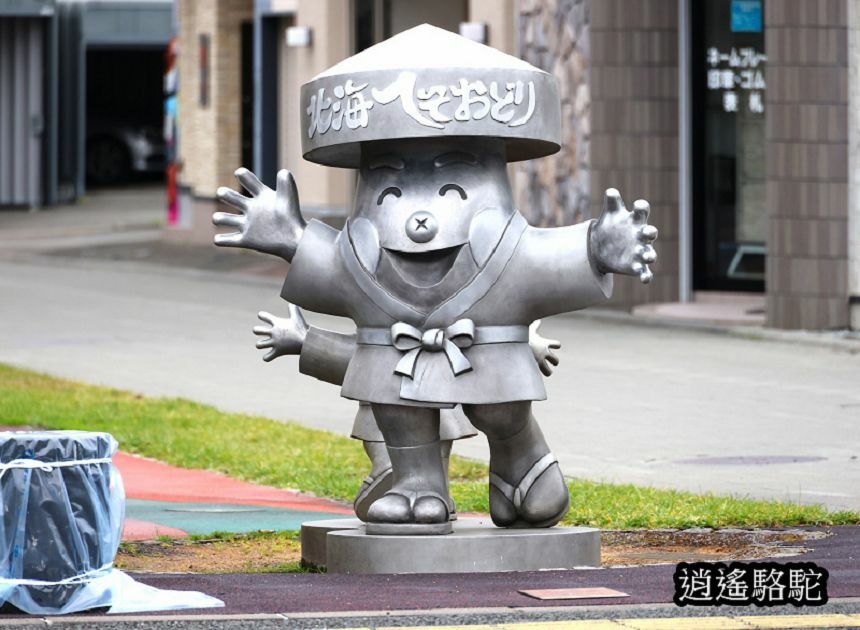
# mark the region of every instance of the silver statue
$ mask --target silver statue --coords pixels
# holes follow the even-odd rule
[[[257,315],[266,325],[254,327],[253,333],[261,337],[256,348],[267,351],[263,358],[267,362],[284,355],[301,355],[300,372],[340,386],[355,348],[355,336],[314,328],[312,335],[325,339],[324,343],[311,343],[303,353],[302,348],[310,330],[299,308],[288,303],[288,317],[278,317],[264,311]],[[368,402],[360,402],[350,436],[361,441],[371,464],[371,470],[364,479],[354,500],[354,509],[360,520],[367,521],[367,513],[371,504],[391,489],[393,472],[383,436],[377,425]],[[446,480],[453,441],[475,436],[477,432],[468,421],[458,404],[454,409],[440,409],[440,444]],[[535,321],[529,328],[529,344],[536,362],[544,375],[549,377],[559,361],[553,350],[561,349],[560,341],[546,338],[539,334],[540,321]],[[450,493],[447,499],[449,507],[449,520],[456,520],[456,508]]]
[[[647,224],[649,205],[640,199],[629,212],[617,191],[609,188],[599,220],[555,229],[532,228],[515,208],[506,167],[507,162],[541,157],[559,150],[560,110],[554,78],[522,61],[440,29],[423,24],[341,62],[302,87],[304,158],[323,164],[359,169],[354,207],[343,231],[301,217],[295,182],[286,170],[278,174],[276,191],[268,188],[244,168],[236,176],[251,197],[221,187],[217,195],[239,213],[215,213],[213,223],[236,228],[236,232],[215,236],[217,245],[249,248],[276,255],[292,263],[281,296],[304,309],[352,319],[357,327],[354,346],[309,328],[300,348],[302,370],[342,384],[341,396],[369,404],[386,445],[393,472],[392,487],[366,510],[368,534],[439,534],[451,532],[450,506],[440,438],[440,410],[460,406],[471,424],[487,436],[490,448],[490,513],[495,524],[507,527],[547,527],[556,524],[568,510],[569,498],[564,478],[531,412],[532,401],[546,398],[541,372],[529,346],[529,324],[543,317],[584,308],[609,299],[614,273],[634,275],[649,283],[657,229]],[[314,357],[349,351],[345,372],[334,376]]]

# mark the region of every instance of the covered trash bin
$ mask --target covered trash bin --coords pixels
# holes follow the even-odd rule
[[[125,509],[125,495],[121,477],[111,460],[117,449],[117,442],[110,434],[78,431],[37,431],[33,432],[0,432],[0,496],[4,510],[0,522],[0,605],[9,604],[30,614],[56,614],[106,607],[115,612],[221,606],[223,602],[199,593],[163,591],[138,583],[112,567],[120,543]]]

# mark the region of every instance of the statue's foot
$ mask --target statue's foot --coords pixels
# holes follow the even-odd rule
[[[369,507],[367,514],[367,534],[413,535],[450,533],[448,495],[439,440],[413,446],[387,446],[393,470],[393,487]]]
[[[555,457],[552,453],[547,453],[535,462],[523,477],[514,485],[508,482],[495,472],[490,472],[490,489],[489,498],[491,517],[495,525],[502,527],[550,527],[558,523],[565,515],[569,508],[569,494],[568,489]]]
[[[357,516],[362,522],[367,522],[368,518],[368,511],[372,504],[381,498],[391,489],[393,481],[393,472],[391,466],[374,476],[372,475],[367,476],[363,481],[354,501],[354,509]]]
[[[391,490],[373,504],[368,511],[366,530],[368,534],[399,535],[422,534],[446,534],[452,531],[447,500],[440,494],[430,491],[421,491],[399,490],[395,488]]]

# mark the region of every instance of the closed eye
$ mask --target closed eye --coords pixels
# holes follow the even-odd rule
[[[388,187],[381,192],[377,200],[377,205],[381,205],[383,201],[387,195],[392,194],[399,198],[402,194],[401,190],[396,187]]]
[[[454,184],[445,184],[439,191],[439,196],[444,196],[448,191],[453,190],[457,191],[463,201],[467,198],[466,193],[464,189],[458,185]]]

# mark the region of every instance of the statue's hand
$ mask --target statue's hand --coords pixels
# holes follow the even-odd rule
[[[307,334],[308,328],[300,309],[291,302],[288,306],[288,316],[284,318],[276,317],[267,312],[258,312],[258,318],[268,324],[268,326],[258,326],[253,329],[254,334],[264,337],[255,344],[258,349],[270,349],[268,353],[264,355],[263,360],[267,362],[284,355],[295,355],[300,353]]]
[[[236,227],[238,232],[217,234],[213,240],[217,246],[242,247],[276,255],[288,261],[292,259],[306,224],[301,214],[295,181],[289,171],[283,169],[278,173],[276,191],[266,186],[247,168],[239,168],[234,174],[251,196],[247,197],[227,187],[219,187],[216,193],[220,200],[236,209],[240,213],[217,212],[212,215],[214,225]]]
[[[537,332],[542,320],[536,320],[529,326],[529,345],[541,371],[547,377],[552,374],[553,370],[552,366],[558,366],[559,360],[556,354],[552,350],[561,348],[561,343],[557,340],[545,338]]]
[[[619,192],[615,189],[611,188],[606,191],[603,212],[591,230],[589,246],[591,256],[601,273],[619,273],[629,275],[638,275],[641,282],[647,284],[654,277],[648,265],[656,261],[657,255],[652,243],[657,237],[658,232],[656,227],[647,224],[650,207],[647,201],[641,199],[634,202],[633,212],[628,212]]]

